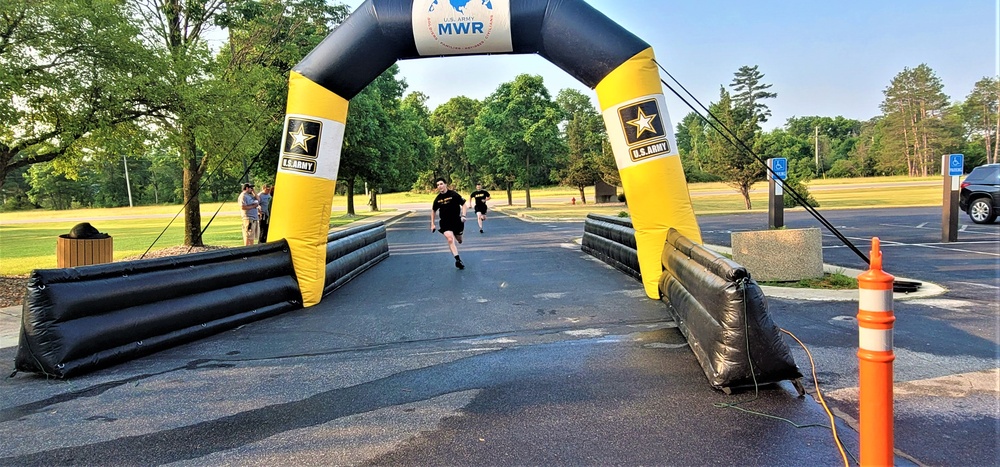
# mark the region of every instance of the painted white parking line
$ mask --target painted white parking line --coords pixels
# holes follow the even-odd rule
[[[927,248],[944,250],[949,251],[960,252],[983,255],[996,257],[1000,257],[1000,253],[990,252],[984,252],[969,250],[954,248],[948,248],[936,246],[938,244],[912,244],[912,246]]]
[[[938,246],[939,245],[954,245],[954,243],[908,243],[896,242],[889,240],[880,240],[881,246],[886,247],[900,246],[905,247],[909,246],[914,247],[937,249],[948,251],[961,252],[989,256],[1000,257],[1000,253],[992,252],[975,251],[958,248]],[[864,238],[844,237],[857,242],[863,245],[867,245],[871,240],[870,238]],[[972,244],[994,244],[997,242],[989,241],[976,241],[974,242],[961,242],[965,245]],[[824,246],[823,249],[846,248],[846,245],[836,245],[832,246]],[[836,237],[831,234],[822,234],[828,237]]]
[[[880,226],[896,228],[915,229],[936,230],[940,230],[940,228],[937,223],[930,227],[925,227],[930,223],[922,223],[916,226],[893,224],[879,224]],[[974,230],[968,230],[969,227],[975,227],[975,225],[967,224],[959,224],[959,231],[970,234],[983,235],[996,235],[996,231],[986,231],[982,230],[978,231]]]

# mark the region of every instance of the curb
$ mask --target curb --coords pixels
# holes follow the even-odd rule
[[[817,301],[857,301],[859,297],[858,289],[843,289],[835,290],[825,289],[766,286],[759,286],[767,297]],[[937,284],[926,281],[896,276],[896,280],[916,282],[922,284],[917,292],[893,292],[893,300],[909,300],[933,297],[946,293],[947,289]],[[854,278],[866,271],[827,264],[823,264],[824,273],[836,274],[837,273]],[[704,245],[717,252],[732,255],[731,248],[718,245]]]
[[[21,304],[0,309],[0,348],[12,347],[17,346],[18,342],[21,325],[22,308]]]

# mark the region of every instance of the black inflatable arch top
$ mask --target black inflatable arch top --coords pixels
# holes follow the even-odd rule
[[[582,0],[512,0],[510,5],[513,54],[539,54],[590,88],[594,88],[604,77],[629,58],[650,47],[647,43],[608,18]],[[419,58],[412,30],[412,1],[386,0],[367,0],[298,64],[294,70],[328,90],[348,100],[355,96],[397,60]]]

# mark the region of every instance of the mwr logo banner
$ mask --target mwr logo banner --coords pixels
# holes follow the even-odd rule
[[[610,141],[614,151],[619,169],[657,158],[677,154],[673,147],[674,137],[663,94],[642,97],[605,109],[604,116]]]
[[[512,52],[510,0],[414,0],[412,6],[412,27],[415,43],[420,56],[471,54],[498,53]]]
[[[344,123],[312,116],[289,114],[286,116],[278,168],[278,172],[285,172],[336,180],[344,135]]]

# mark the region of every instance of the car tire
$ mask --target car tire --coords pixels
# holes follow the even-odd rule
[[[993,208],[989,197],[985,197],[983,198],[977,198],[971,202],[968,209],[968,213],[973,222],[979,224],[988,224],[994,222],[997,216],[997,212]]]

